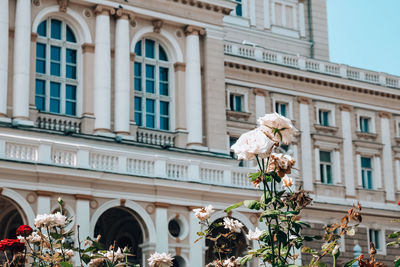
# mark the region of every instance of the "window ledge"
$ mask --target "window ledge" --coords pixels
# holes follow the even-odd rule
[[[336,134],[337,130],[338,132],[338,127],[330,126],[326,126],[318,124],[314,124],[314,128],[316,129],[318,133],[332,134]]]
[[[356,197],[361,201],[368,201],[381,203],[385,203],[385,196],[386,194],[384,190],[382,189],[365,189],[361,187],[357,187],[356,190]]]
[[[395,137],[396,144],[399,146],[400,146],[400,137]]]
[[[47,130],[58,131],[68,133],[81,133],[81,118],[66,115],[49,113],[43,112],[38,112],[35,125],[38,128]]]
[[[248,119],[250,117],[251,113],[249,112],[242,112],[236,111],[228,110],[227,109],[226,114],[228,118],[229,119],[233,118],[238,119]]]
[[[342,184],[331,184],[321,183],[320,181],[316,181],[314,182],[315,188],[315,192],[317,195],[321,195],[331,197],[336,197],[345,198],[345,186]]]
[[[375,133],[369,133],[365,132],[357,131],[356,134],[359,139],[364,140],[371,141],[375,141],[377,137],[377,134]]]

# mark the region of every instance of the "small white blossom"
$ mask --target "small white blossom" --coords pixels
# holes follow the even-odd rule
[[[228,229],[232,232],[235,232],[240,233],[243,226],[243,224],[237,220],[231,219],[227,217],[226,216],[223,220],[224,228]]]
[[[93,245],[93,241],[89,240],[85,240],[84,239],[83,246],[87,247],[85,246],[89,247]]]
[[[256,227],[254,231],[253,231],[250,229],[248,234],[245,236],[250,240],[259,240],[260,236],[262,235],[263,231],[262,231]]]
[[[350,236],[354,236],[355,234],[355,230],[356,229],[352,228],[348,230],[346,230],[346,235]]]
[[[40,242],[42,241],[42,237],[38,234],[36,233],[38,232],[32,232],[32,234],[27,237],[26,236],[26,240],[32,243]]]
[[[337,244],[332,251],[332,255],[334,256],[339,252],[340,244]]]
[[[212,205],[205,206],[207,207],[197,209],[193,209],[193,211],[195,214],[195,215],[199,220],[204,221],[210,218],[211,214],[216,211],[214,210]]]
[[[151,255],[148,259],[149,265],[152,267],[169,267],[173,265],[172,261],[173,261],[171,254],[161,253],[161,254],[156,252],[155,253]]]
[[[234,256],[229,259],[223,261],[223,267],[238,267],[240,262],[240,258],[235,259],[235,257]]]
[[[120,248],[119,247],[117,251],[107,251],[106,255],[105,255],[108,259],[109,260],[112,262],[120,261],[124,259],[124,257],[125,257]]]

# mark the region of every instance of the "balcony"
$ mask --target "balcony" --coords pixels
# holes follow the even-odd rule
[[[45,113],[38,113],[37,119],[36,120],[36,124],[35,124],[37,128],[68,133],[81,133],[81,121],[79,118],[60,115]]]

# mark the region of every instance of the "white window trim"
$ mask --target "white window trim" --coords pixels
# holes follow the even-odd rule
[[[270,5],[271,14],[270,15],[270,23],[264,22],[264,25],[270,26],[272,32],[279,34],[284,35],[295,38],[300,38],[300,29],[299,25],[300,23],[299,4],[297,0],[271,0]],[[286,27],[286,6],[292,7],[293,24],[293,28]],[[275,3],[282,4],[282,25],[277,25],[276,20]],[[265,15],[265,20],[267,17]],[[300,25],[303,27],[305,25]],[[270,27],[265,27],[268,28]]]
[[[381,247],[380,249],[376,249],[377,253],[377,254],[386,255],[387,253],[386,248],[385,231],[386,229],[381,226],[383,225],[372,225],[368,227],[367,226],[367,231],[368,247],[368,251],[369,249],[370,239],[369,230],[378,230],[380,234],[379,235],[380,242]]]
[[[319,112],[320,110],[329,111],[330,113],[328,118],[329,126],[330,127],[334,127],[336,126],[335,109],[335,105],[333,104],[318,102],[317,101],[315,105],[316,109],[316,124],[320,124]]]
[[[240,112],[249,112],[248,105],[248,90],[247,88],[229,87],[228,86],[227,93],[227,109],[230,110],[230,96],[231,94],[242,95],[243,97],[243,110]]]
[[[275,107],[277,102],[280,103],[287,103],[288,107],[287,116],[289,119],[293,120],[293,98],[290,96],[274,94],[273,93],[271,97],[272,99],[272,112],[275,112]]]
[[[370,126],[369,133],[376,133],[375,116],[375,112],[371,111],[361,110],[357,110],[357,131],[361,132],[360,117],[365,117],[370,118],[371,125]]]

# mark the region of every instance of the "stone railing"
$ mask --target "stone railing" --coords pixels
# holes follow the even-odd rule
[[[71,117],[44,113],[39,113],[36,120],[36,127],[43,129],[63,132],[72,133],[80,133],[81,131],[81,120],[78,118]]]
[[[400,88],[399,81],[400,81],[400,77],[395,76],[384,73],[371,71],[352,67],[347,65],[312,59],[297,55],[288,54],[256,46],[251,46],[233,42],[226,41],[224,45],[224,51],[226,55],[236,56],[250,59],[262,62],[271,63],[290,67],[312,72],[320,73],[339,77],[347,79],[356,80],[369,83],[376,84],[388,87]]]
[[[61,166],[65,168],[78,168],[84,170],[107,172],[120,174],[194,182],[213,185],[227,186],[241,188],[254,188],[248,178],[248,173],[254,171],[254,168],[241,167],[237,167],[237,162],[232,160],[232,165],[226,164],[226,158],[223,160],[225,163],[218,163],[218,159],[205,157],[204,160],[194,159],[188,154],[177,155],[173,155],[169,152],[155,154],[150,152],[142,153],[135,149],[126,150],[126,149],[113,146],[107,148],[102,145],[98,146],[94,145],[88,146],[83,142],[78,143],[73,141],[63,140],[62,144],[58,140],[38,138],[30,136],[19,135],[0,133],[0,159],[29,162],[57,166]]]
[[[168,146],[173,147],[174,145],[175,134],[174,133],[155,130],[146,129],[142,128],[138,128],[136,136],[136,140],[139,142],[149,144],[155,145]]]

